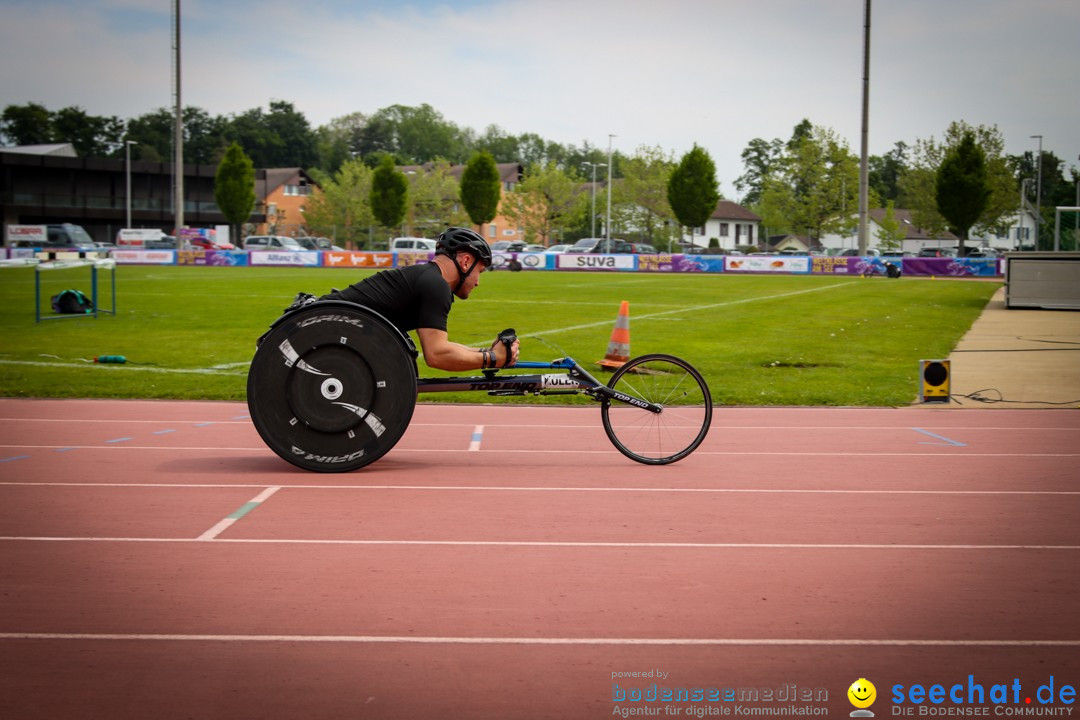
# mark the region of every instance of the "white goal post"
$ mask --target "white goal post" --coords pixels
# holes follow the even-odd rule
[[[1054,252],[1061,251],[1062,213],[1073,213],[1073,228],[1066,227],[1066,232],[1072,234],[1071,250],[1076,250],[1080,249],[1080,207],[1058,206],[1055,211]]]

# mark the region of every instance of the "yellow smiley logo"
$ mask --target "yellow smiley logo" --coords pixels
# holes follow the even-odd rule
[[[860,678],[849,687],[847,693],[849,700],[854,707],[862,709],[867,708],[873,704],[876,699],[876,688],[872,683],[864,678]]]

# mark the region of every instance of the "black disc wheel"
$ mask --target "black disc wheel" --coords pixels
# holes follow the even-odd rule
[[[252,422],[267,445],[282,458],[301,468],[319,472],[341,472],[357,469],[374,461],[393,448],[409,425],[416,402],[416,364],[405,348],[400,333],[383,320],[359,307],[329,305],[304,309],[285,317],[261,340],[248,374],[247,397]]]
[[[619,451],[637,462],[655,465],[672,463],[692,453],[706,437],[712,419],[712,404],[710,392],[702,376],[686,361],[670,355],[650,354],[631,359],[615,372],[608,383],[608,387],[626,396],[660,408],[659,412],[615,399],[605,398],[601,408],[603,424],[607,436]]]

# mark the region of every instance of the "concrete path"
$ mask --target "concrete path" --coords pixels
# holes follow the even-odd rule
[[[1063,310],[1007,309],[1004,303],[1005,291],[1003,287],[993,297],[984,311],[950,356],[953,408],[1080,408],[1080,312]],[[1000,402],[984,402],[961,396],[974,394],[987,400],[1004,400]]]

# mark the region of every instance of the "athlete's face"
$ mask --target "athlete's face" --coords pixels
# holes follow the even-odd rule
[[[474,288],[478,286],[480,281],[480,274],[485,270],[485,265],[477,260],[471,253],[461,253],[458,257],[459,264],[464,269],[466,273],[464,282],[454,294],[461,299],[467,299]]]

